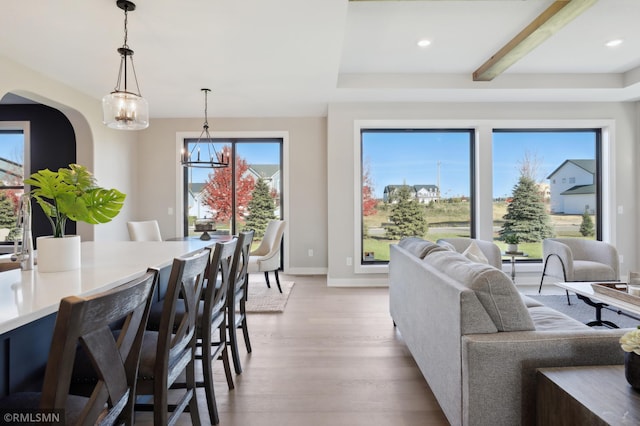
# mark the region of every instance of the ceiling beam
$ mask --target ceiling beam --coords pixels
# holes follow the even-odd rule
[[[490,81],[503,72],[509,67],[522,58],[539,45],[594,4],[598,0],[556,0],[541,14],[517,35],[474,72],[473,81]]]

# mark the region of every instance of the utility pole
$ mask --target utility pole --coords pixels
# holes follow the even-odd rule
[[[439,159],[437,162],[437,185],[436,183],[438,194],[438,200],[440,200],[440,194],[441,190],[440,185],[440,172],[441,162]]]

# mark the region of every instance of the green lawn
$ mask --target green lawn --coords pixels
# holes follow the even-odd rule
[[[440,202],[425,209],[425,215],[429,224],[429,229],[424,238],[434,242],[440,238],[469,237],[469,228],[470,206],[468,202],[460,202],[454,203]],[[363,241],[363,252],[373,252],[375,261],[389,261],[389,244],[396,244],[399,240],[391,240],[385,237],[384,228],[389,222],[389,213],[383,203],[379,203],[377,214],[364,218],[364,225],[369,235]],[[570,237],[583,238],[579,232],[579,228],[581,221],[581,215],[550,215],[551,222],[556,230],[556,237]],[[525,252],[529,259],[542,259],[542,242],[536,243],[519,243],[519,251]],[[506,205],[504,201],[494,202],[493,216],[494,224],[497,230],[501,226],[503,217],[506,212]],[[505,251],[507,245],[503,242],[498,240],[498,233],[494,232],[494,242],[500,247],[501,251]]]

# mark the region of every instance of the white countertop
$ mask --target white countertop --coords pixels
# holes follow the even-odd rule
[[[215,244],[216,240],[204,241],[197,239],[189,239],[185,241],[141,242],[120,241],[114,242],[82,242],[81,247],[82,268],[78,270],[66,272],[38,273],[37,266],[31,271],[12,270],[0,273],[0,333],[7,332],[57,311],[61,298],[71,295],[87,296],[112,288],[143,274],[150,267],[159,268],[169,266],[174,258],[194,252],[204,247]]]

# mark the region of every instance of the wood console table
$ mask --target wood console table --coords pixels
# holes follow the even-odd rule
[[[624,366],[620,365],[613,366],[591,366],[552,368],[538,369],[537,374],[537,424],[547,426],[562,425],[640,425],[640,392],[635,391],[626,381],[624,373]]]

